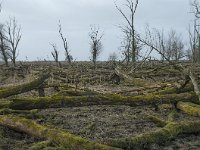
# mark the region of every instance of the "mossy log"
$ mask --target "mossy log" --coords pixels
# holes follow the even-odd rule
[[[45,80],[49,77],[49,76],[48,72],[47,74],[44,74],[40,77],[36,79],[31,82],[20,85],[9,87],[5,88],[2,90],[0,90],[0,99],[3,98],[4,98],[15,95],[30,91],[36,88],[37,88],[43,84]]]
[[[37,113],[38,113],[39,110],[35,109],[31,110],[14,110],[6,108],[4,109],[0,109],[0,115],[11,114],[33,114],[33,115]]]
[[[140,106],[147,105],[164,104],[168,104],[170,103],[175,104],[180,101],[194,101],[198,100],[198,97],[194,94],[196,93],[183,93],[179,94],[158,95],[151,94],[139,96],[123,96],[115,94],[105,95],[85,96],[75,96],[69,97],[65,96],[49,97],[40,97],[34,98],[26,97],[13,99],[5,104],[2,105],[2,107],[6,107],[12,109],[22,110],[39,109],[49,108],[70,107],[82,106],[101,105],[119,105]]]
[[[90,96],[99,94],[100,93],[90,91],[86,91],[74,90],[63,90],[54,95],[55,96]]]
[[[177,110],[175,109],[171,111],[167,116],[167,122],[173,122],[175,119],[177,115]]]
[[[28,148],[28,150],[42,150],[47,149],[51,146],[48,146],[52,143],[49,141],[44,141],[36,143],[35,143]]]
[[[161,110],[171,110],[175,108],[175,105],[171,104],[162,104],[157,107]]]
[[[19,116],[24,117],[30,119],[36,118],[40,118],[42,116],[38,114],[39,110],[38,109],[28,110],[15,110],[7,108],[2,108],[4,109],[0,109],[0,115],[9,115],[10,114]]]
[[[146,114],[146,117],[150,119],[157,127],[162,127],[166,126],[167,123],[165,123],[167,122],[155,116]]]
[[[7,115],[3,116],[0,116],[0,125],[4,126],[17,131],[22,132],[23,132],[34,137],[46,140],[48,140],[56,144],[56,145],[64,147],[66,149],[77,150],[81,150],[85,149],[90,150],[117,150],[117,148],[112,147],[94,142],[90,141],[89,141],[78,136],[76,136],[66,131],[60,129],[56,129],[44,126],[41,125],[31,120],[19,117],[9,116],[5,116]]]
[[[149,144],[158,143],[156,144],[164,143],[164,142],[172,140],[176,138],[180,135],[182,134],[186,134],[199,133],[200,131],[200,121],[196,121],[192,122],[170,122],[164,127],[151,132],[142,134],[131,138],[126,138],[114,140],[111,140],[107,143],[112,146],[117,147],[124,149],[139,149],[144,148],[145,145]]]
[[[190,92],[194,90],[193,86],[194,85],[190,84],[189,85],[183,88],[169,87],[167,87],[157,92],[154,93],[166,94],[170,94],[177,93],[177,94],[186,92]]]
[[[199,116],[200,118],[200,105],[195,104],[190,102],[178,102],[177,104],[177,108],[186,113],[193,116]]]

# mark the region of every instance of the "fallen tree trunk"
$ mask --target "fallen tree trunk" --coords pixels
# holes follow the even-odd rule
[[[200,102],[200,91],[199,86],[197,82],[196,78],[193,72],[191,71],[193,70],[190,70],[189,75],[190,78],[194,87],[194,91],[198,97],[199,99]]]
[[[74,90],[63,90],[54,95],[55,96],[90,96],[99,94],[100,93],[90,91],[86,91]]]
[[[49,146],[51,143],[50,141],[43,141],[41,142],[35,143],[28,148],[28,150],[37,150],[50,149]]]
[[[68,97],[64,96],[50,97],[46,97],[28,98],[28,97],[13,99],[9,102],[6,103],[1,106],[4,108],[8,107],[7,108],[20,110],[41,109],[49,108],[70,107],[86,106],[99,105],[119,105],[140,106],[146,105],[165,104],[172,104],[176,105],[177,102],[182,101],[192,101],[194,102],[198,100],[198,98],[195,93],[182,93],[180,94],[174,94],[162,95],[150,94],[139,96],[123,96],[115,94],[107,95],[84,96],[76,96]]]
[[[3,98],[4,98],[15,95],[30,91],[41,86],[44,82],[49,76],[49,74],[45,74],[43,75],[37,79],[34,80],[34,81],[20,85],[11,87],[3,88],[5,89],[0,90],[0,99]]]
[[[188,86],[186,86],[183,88],[169,87],[164,88],[164,89],[157,91],[159,92],[155,92],[155,93],[159,94],[157,93],[164,94],[176,94],[174,93],[178,94],[181,93],[194,91],[194,88],[192,84],[188,84]]]
[[[167,125],[167,122],[155,116],[147,114],[144,115],[151,120],[157,127],[163,127]]]
[[[158,144],[163,143],[167,141],[172,140],[176,138],[180,135],[182,134],[186,134],[199,133],[200,131],[200,121],[196,121],[192,122],[170,122],[164,127],[151,132],[142,134],[131,138],[127,138],[114,140],[111,140],[107,143],[112,146],[117,147],[124,149],[139,149],[144,148],[145,145],[149,144],[153,144],[157,143]]]
[[[112,147],[94,142],[89,141],[80,137],[74,135],[68,132],[63,130],[46,127],[36,123],[34,121],[19,117],[9,116],[0,116],[0,125],[4,126],[17,131],[22,132],[23,132],[34,137],[51,141],[56,144],[63,147],[63,148],[77,150],[87,149],[88,150],[95,150],[93,149],[100,150],[117,150],[117,148]]]
[[[199,116],[200,118],[200,105],[195,104],[190,102],[178,102],[177,104],[177,108],[186,113],[193,116]]]
[[[31,110],[14,110],[6,108],[4,109],[0,109],[0,115],[11,114],[27,114],[25,115],[30,114],[35,114],[39,112],[37,109]]]

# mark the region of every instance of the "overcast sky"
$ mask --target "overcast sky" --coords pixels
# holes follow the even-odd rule
[[[107,60],[110,53],[115,52],[120,54],[119,50],[121,39],[121,34],[120,30],[117,26],[125,23],[123,18],[116,9],[114,4],[114,0],[4,0],[3,3],[1,15],[1,22],[5,22],[10,17],[15,17],[22,28],[22,38],[19,47],[19,55],[18,59],[25,60],[27,55],[28,60],[46,59],[48,60],[52,59],[51,53],[52,49],[49,43],[53,43],[57,44],[58,49],[60,52],[60,59],[64,59],[64,51],[62,46],[62,42],[59,36],[58,29],[58,21],[61,20],[64,35],[68,40],[72,56],[77,60],[89,60],[90,52],[89,38],[88,34],[91,24],[95,24],[99,26],[104,35],[102,42],[103,44],[103,51],[100,60]],[[192,14],[190,14],[190,0],[139,0],[138,11],[137,9],[136,16],[135,25],[138,32],[141,32],[147,23],[152,27],[168,30],[172,28],[181,33],[184,39],[187,39],[187,31],[188,25],[192,22],[193,18]],[[117,3],[121,7],[125,0],[118,0]]]

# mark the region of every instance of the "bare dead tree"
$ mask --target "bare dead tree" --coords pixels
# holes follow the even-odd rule
[[[65,51],[66,59],[68,62],[68,63],[72,64],[71,63],[73,59],[73,58],[69,51],[68,43],[67,39],[63,36],[62,29],[62,27],[60,21],[59,22],[59,26],[58,24],[59,28],[59,33],[62,40]]]
[[[191,4],[191,5],[193,8],[193,13],[194,13],[196,18],[200,19],[200,2],[196,0],[194,0]]]
[[[191,25],[189,28],[189,34],[190,44],[190,48],[191,52],[189,52],[193,55],[191,57],[193,61],[193,62],[198,63],[200,63],[200,21],[199,23],[200,19],[200,3],[196,0],[195,0],[191,3],[192,9],[192,14],[193,12],[195,19],[194,17],[194,22],[191,29]]]
[[[16,60],[18,56],[18,52],[17,50],[19,43],[21,39],[21,29],[20,25],[19,27],[15,18],[10,18],[9,22],[7,22],[6,28],[6,32],[8,35],[8,42],[10,46],[9,53],[9,57],[11,60],[14,66],[16,65]]]
[[[115,5],[117,9],[123,17],[127,23],[126,27],[125,25],[125,30],[129,32],[130,32],[131,37],[131,41],[132,61],[134,63],[136,62],[136,58],[137,48],[135,38],[135,33],[134,20],[136,11],[138,6],[139,0],[126,0],[126,3],[124,4],[128,9],[130,12],[130,14],[126,15],[124,11],[115,3]]]
[[[0,24],[0,55],[6,66],[8,66],[8,62],[9,56],[8,57],[9,51],[8,51],[9,49],[8,42],[7,38],[8,39],[5,34],[5,28],[4,30],[5,26],[4,24]],[[2,9],[2,0],[0,3],[0,13]]]
[[[163,29],[160,31],[156,29],[154,29],[155,34],[157,38],[157,40],[155,40],[156,45],[165,56],[166,54],[166,50],[167,52],[166,47],[166,42],[164,34],[164,30]],[[163,56],[161,54],[161,60],[164,61],[165,60]]]
[[[114,52],[110,54],[108,58],[108,61],[112,64],[112,68],[115,68],[117,64],[117,61],[118,57],[116,53]]]
[[[156,46],[154,42],[153,44],[154,38],[152,35],[152,33],[150,30],[148,31],[149,35],[145,35],[148,37],[144,38],[141,38],[139,35],[136,37],[137,39],[148,47],[149,47],[153,50],[154,50],[160,54],[168,63],[174,67],[174,69],[175,69],[182,73],[183,77],[184,75],[186,80],[183,86],[181,86],[181,88],[185,87],[189,80],[187,79],[190,79],[194,87],[194,91],[198,97],[200,102],[200,89],[196,78],[194,73],[193,72],[193,66],[186,68],[185,68],[180,64],[176,62],[172,61],[164,54],[162,52],[157,45]]]
[[[123,30],[124,35],[123,40],[121,43],[121,45],[120,49],[122,52],[123,58],[124,56],[124,61],[126,61],[127,65],[130,63],[131,59],[131,36],[130,32],[127,32],[127,30]]]
[[[170,30],[167,36],[163,30],[154,29],[150,30],[148,25],[146,28],[145,35],[146,33],[145,41],[152,45],[160,51],[161,55],[161,60],[166,60],[167,57],[167,60],[179,61],[181,59],[185,57],[185,53],[184,46],[185,46],[180,34],[179,34],[173,29]]]
[[[61,65],[59,61],[59,51],[57,50],[57,46],[55,44],[51,44],[52,48],[53,46],[53,51],[51,53],[54,59],[54,60],[59,67],[61,67]]]
[[[9,52],[9,48],[7,40],[7,37],[5,35],[4,26],[2,23],[0,26],[0,54],[2,58],[2,59],[4,62],[6,66],[8,66]]]
[[[99,33],[99,30],[101,29],[97,28],[94,24],[92,27],[91,25],[91,30],[89,34],[89,36],[91,40],[90,44],[91,46],[91,59],[93,63],[95,68],[96,68],[96,62],[102,50],[102,44],[101,40],[103,36],[103,33]]]
[[[178,35],[176,31],[172,29],[169,33],[168,38],[166,44],[166,50],[168,59],[175,60],[175,61],[179,61],[181,59],[185,56],[184,53],[184,44],[181,38],[181,35]]]
[[[195,47],[196,43],[196,39],[195,34],[192,33],[192,29],[190,25],[189,26],[188,32],[189,36],[189,49],[187,51],[187,58],[193,62],[196,62],[195,54],[195,50],[196,48],[195,49],[196,45]]]

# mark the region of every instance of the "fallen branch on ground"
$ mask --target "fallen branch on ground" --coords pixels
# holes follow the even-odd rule
[[[149,144],[153,144],[158,143],[156,144],[164,143],[164,142],[172,140],[176,138],[180,135],[184,134],[188,134],[199,133],[200,131],[200,121],[195,121],[191,122],[166,122],[166,126],[163,127],[151,132],[142,134],[134,137],[112,140],[111,140],[107,143],[112,146],[117,147],[124,149],[140,149]]]
[[[195,104],[190,102],[178,102],[177,104],[177,108],[186,113],[193,116],[199,116],[200,118],[200,105]]]
[[[3,98],[4,98],[15,95],[27,92],[37,88],[40,87],[49,76],[49,74],[43,74],[42,76],[37,79],[36,79],[31,82],[16,86],[8,87],[1,90],[0,91],[0,99]]]
[[[59,129],[50,128],[45,126],[43,126],[31,120],[19,117],[9,116],[0,116],[0,125],[4,126],[17,131],[22,132],[23,132],[34,137],[51,141],[56,144],[63,147],[64,148],[69,149],[80,150],[84,149],[91,150],[97,149],[95,150],[117,150],[117,148],[112,147],[94,142],[89,141],[78,136],[76,136],[66,131]]]

